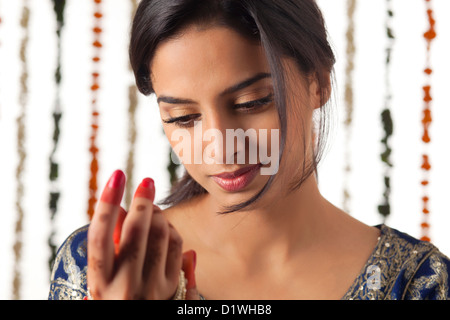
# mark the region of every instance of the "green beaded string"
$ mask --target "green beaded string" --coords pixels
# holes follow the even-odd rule
[[[383,202],[378,207],[378,211],[383,219],[383,224],[391,213],[390,199],[391,187],[390,172],[393,165],[390,159],[392,151],[391,147],[389,145],[389,139],[393,133],[393,121],[391,115],[391,105],[392,95],[390,81],[390,76],[391,56],[395,39],[392,28],[392,21],[394,14],[392,8],[391,0],[386,0],[386,11],[387,15],[385,24],[386,28],[387,44],[386,50],[385,71],[385,87],[384,108],[381,114],[381,120],[385,135],[381,141],[384,149],[380,156],[385,168],[384,177],[384,185]]]
[[[50,234],[48,240],[48,244],[50,248],[49,267],[51,272],[52,265],[56,255],[57,246],[55,243],[53,238],[56,232],[54,222],[58,206],[58,201],[60,197],[60,191],[58,185],[59,165],[56,161],[55,156],[58,146],[61,129],[60,128],[60,122],[62,117],[60,95],[62,74],[61,73],[61,35],[64,24],[64,11],[66,3],[66,0],[52,0],[54,12],[56,17],[57,51],[57,63],[54,78],[55,76],[56,93],[54,105],[54,110],[52,114],[54,130],[52,139],[53,141],[53,147],[49,156],[50,168],[49,178],[50,180],[49,208],[50,212]]]

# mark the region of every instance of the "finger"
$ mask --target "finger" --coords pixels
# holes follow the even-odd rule
[[[129,211],[123,223],[118,260],[118,278],[125,279],[131,284],[136,284],[140,282],[144,262],[148,235],[150,227],[153,211],[153,203],[155,192],[154,183],[152,179],[146,178],[140,184],[136,191]]]
[[[197,290],[195,277],[196,257],[196,253],[193,249],[184,253],[183,254],[183,259],[182,268],[184,272],[187,281],[186,288],[186,300],[199,300],[200,298]]]
[[[167,254],[169,243],[169,226],[167,220],[161,212],[158,212],[153,214],[147,243],[146,258],[143,271],[143,279],[150,285],[161,282],[161,278],[165,280],[165,273]]]
[[[122,171],[118,170],[113,173],[104,189],[91,221],[88,232],[88,271],[90,283],[95,280],[99,285],[107,284],[112,276],[114,260],[114,253],[113,234],[123,194],[126,178]]]
[[[167,254],[166,265],[166,269],[165,271],[167,279],[173,280],[176,284],[178,281],[178,277],[180,270],[182,266],[182,249],[183,241],[181,237],[174,227],[169,223],[169,240]]]
[[[115,227],[113,235],[113,238],[115,250],[115,254],[117,257],[119,250],[120,242],[122,227],[123,227],[123,223],[127,214],[126,210],[124,208],[120,207],[117,221]]]
[[[186,292],[186,296],[185,299],[188,300],[200,300],[200,295],[196,287],[185,290],[187,291]]]

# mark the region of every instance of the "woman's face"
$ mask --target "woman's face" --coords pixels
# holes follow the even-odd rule
[[[296,172],[301,174],[300,165],[303,160],[303,143],[299,134],[307,134],[306,141],[310,141],[311,121],[299,121],[298,114],[309,120],[313,112],[297,101],[289,102],[294,111],[288,118],[288,132],[285,154],[278,170],[279,137],[281,137],[279,118],[273,99],[274,90],[267,59],[261,46],[253,43],[230,29],[222,27],[213,27],[201,30],[196,27],[190,27],[180,37],[166,41],[160,44],[150,65],[152,83],[158,102],[165,132],[173,149],[189,174],[212,196],[224,205],[235,204],[247,200],[262,188],[272,174],[278,172],[277,179],[273,182],[284,184],[291,181]],[[217,179],[212,176],[232,171],[262,163],[263,168],[257,168],[254,175],[249,174],[237,179]],[[300,97],[304,82],[293,72],[293,77],[289,77],[289,83],[295,82],[296,97]],[[272,192],[278,193],[280,188],[273,186]],[[244,135],[239,135],[239,129],[242,134],[248,133],[248,138],[243,139]],[[240,137],[235,140],[232,134]]]

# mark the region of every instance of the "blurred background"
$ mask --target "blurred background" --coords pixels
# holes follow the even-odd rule
[[[0,299],[47,299],[52,251],[60,245],[71,232],[89,222],[88,210],[92,155],[91,142],[93,120],[99,129],[95,132],[98,164],[97,181],[100,191],[114,170],[121,169],[129,173],[130,185],[133,190],[142,179],[148,176],[155,180],[157,201],[167,195],[174,169],[169,168],[169,144],[163,133],[155,98],[128,94],[135,81],[129,69],[127,50],[134,0],[104,0],[99,4],[92,0],[66,0],[64,10],[55,11],[53,0],[0,0],[0,198],[1,208],[0,239]],[[334,126],[328,142],[329,146],[319,167],[319,189],[328,200],[363,222],[372,225],[384,223],[418,238],[426,236],[446,254],[450,254],[450,206],[448,200],[450,192],[450,128],[448,121],[450,114],[448,95],[450,64],[450,2],[446,0],[358,0],[318,0],[326,21],[331,43],[337,57]],[[430,143],[423,143],[424,85],[430,85],[432,98],[430,105],[432,121],[429,127]],[[429,55],[424,35],[430,28],[426,3],[432,6],[437,36],[431,43]],[[390,112],[391,125],[382,122],[382,115],[387,106]],[[387,145],[382,141],[387,133],[390,155],[381,159]],[[428,155],[429,171],[423,168],[424,155]],[[430,76],[423,72],[429,65],[433,70]],[[24,7],[29,9],[28,19],[24,19]],[[391,51],[389,64],[386,59],[388,47]],[[58,21],[65,23],[58,34]],[[94,12],[101,12],[102,16],[94,17]],[[385,185],[385,176],[389,177],[389,185]],[[59,65],[60,70],[57,80],[55,74]],[[56,127],[54,113],[59,120]],[[100,62],[92,61],[98,55]]]

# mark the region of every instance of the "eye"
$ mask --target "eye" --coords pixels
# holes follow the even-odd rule
[[[247,102],[239,104],[236,104],[233,106],[233,110],[243,110],[243,112],[247,112],[264,106],[269,104],[269,103],[273,102],[273,93],[270,93],[269,95],[261,99]]]
[[[172,118],[165,120],[162,121],[167,124],[172,124],[172,123],[179,127],[184,128],[192,127],[194,125],[194,121],[201,115],[199,114],[193,114],[189,115],[179,117],[173,118]]]
[[[254,110],[258,109],[269,104],[273,102],[273,93],[270,93],[269,95],[261,99],[233,105],[232,110],[240,110],[244,113],[249,113]],[[189,115],[163,120],[164,123],[169,124],[173,124],[181,128],[188,128],[194,126],[194,121],[199,119],[198,118],[202,115],[198,114]]]

